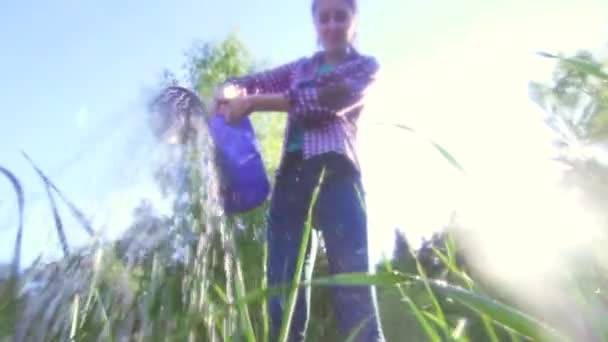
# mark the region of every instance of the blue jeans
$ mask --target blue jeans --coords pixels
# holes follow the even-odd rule
[[[293,279],[308,212],[314,190],[320,179],[321,170],[325,167],[325,174],[312,214],[313,227],[323,234],[331,273],[360,272],[369,272],[366,212],[364,206],[363,190],[359,173],[346,158],[336,153],[329,153],[303,161],[301,156],[291,154],[287,156],[277,177],[272,196],[267,233],[268,243],[268,286],[273,287],[291,283]],[[384,341],[379,322],[374,288],[369,286],[334,286],[332,290],[334,312],[340,332],[345,339],[356,329],[361,329],[355,341],[369,342]],[[310,288],[302,288],[298,294],[295,311],[292,317],[289,341],[303,341],[309,318]],[[271,324],[271,342],[277,341],[282,321],[283,310],[287,304],[287,294],[270,298],[269,305]],[[315,234],[312,234],[308,248],[302,277],[305,281],[311,279],[316,248],[311,247]]]

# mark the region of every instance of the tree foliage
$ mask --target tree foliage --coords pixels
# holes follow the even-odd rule
[[[602,57],[606,51],[606,47],[598,51],[580,50],[572,56],[560,56],[544,53],[540,55],[557,60],[550,83],[530,82],[530,98],[545,111],[547,125],[555,132],[556,160],[564,169],[562,182],[565,187],[578,191],[581,195],[582,205],[599,220],[599,235],[584,250],[569,258],[569,264],[563,267],[570,267],[572,279],[585,279],[584,282],[570,283],[571,310],[576,310],[575,306],[585,307],[585,312],[606,312],[606,300],[599,294],[608,291],[608,279],[605,275],[608,270],[608,261],[604,252],[608,239],[608,166],[601,154],[606,151],[608,140],[608,60]],[[589,338],[602,331],[592,331],[591,326],[597,324],[592,316],[586,315],[583,322],[577,322]],[[562,315],[575,315],[570,312]],[[579,300],[585,301],[583,305]]]
[[[608,75],[605,71],[608,67],[608,60],[599,57],[603,51],[595,52],[582,50],[569,57],[541,54],[557,61],[550,83],[530,82],[530,98],[546,112],[546,121],[557,137],[554,142],[557,149],[556,159],[564,166],[564,185],[582,190],[586,198],[586,204],[593,207],[597,212],[605,212],[608,207],[608,166],[599,160],[594,152],[605,149],[608,136]]]
[[[224,39],[218,42],[196,42],[186,53],[186,60],[185,67],[188,77],[189,85],[198,92],[203,99],[209,99],[213,93],[214,88],[224,82],[231,77],[239,77],[254,71],[255,67],[255,63],[252,56],[242,40],[238,36],[235,31],[233,32]]]
[[[537,82],[530,82],[530,96],[541,108],[547,112],[547,124],[558,133],[561,139],[557,142],[557,146],[564,148],[576,145],[586,145],[604,141],[608,136],[608,75],[604,74],[604,70],[608,67],[608,61],[603,61],[589,51],[581,50],[571,57],[567,58],[544,54],[552,58],[559,58],[553,73],[552,81],[548,84]]]

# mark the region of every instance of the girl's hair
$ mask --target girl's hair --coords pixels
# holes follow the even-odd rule
[[[357,0],[344,0],[351,8],[356,14],[357,11]],[[314,13],[317,7],[317,4],[318,0],[313,0],[311,10],[314,15]]]

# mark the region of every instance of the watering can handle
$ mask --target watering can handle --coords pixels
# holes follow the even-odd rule
[[[236,97],[247,96],[247,89],[231,83],[226,83],[216,89],[213,96],[209,116],[217,115],[221,113],[221,104],[220,102],[224,99],[231,99]]]

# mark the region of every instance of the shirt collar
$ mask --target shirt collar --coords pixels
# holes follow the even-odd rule
[[[354,59],[360,56],[359,52],[358,52],[354,46],[350,45],[348,49],[347,56],[345,60],[345,61],[349,61]],[[324,52],[322,51],[317,51],[312,57],[312,59],[313,65],[317,66],[321,64],[323,60],[323,56]]]
[[[323,57],[324,51],[316,51],[310,59],[306,69],[304,73],[304,81],[308,81],[314,79],[316,76],[318,69],[321,65],[323,61]],[[353,60],[360,56],[359,52],[351,45],[349,48],[345,62]]]

